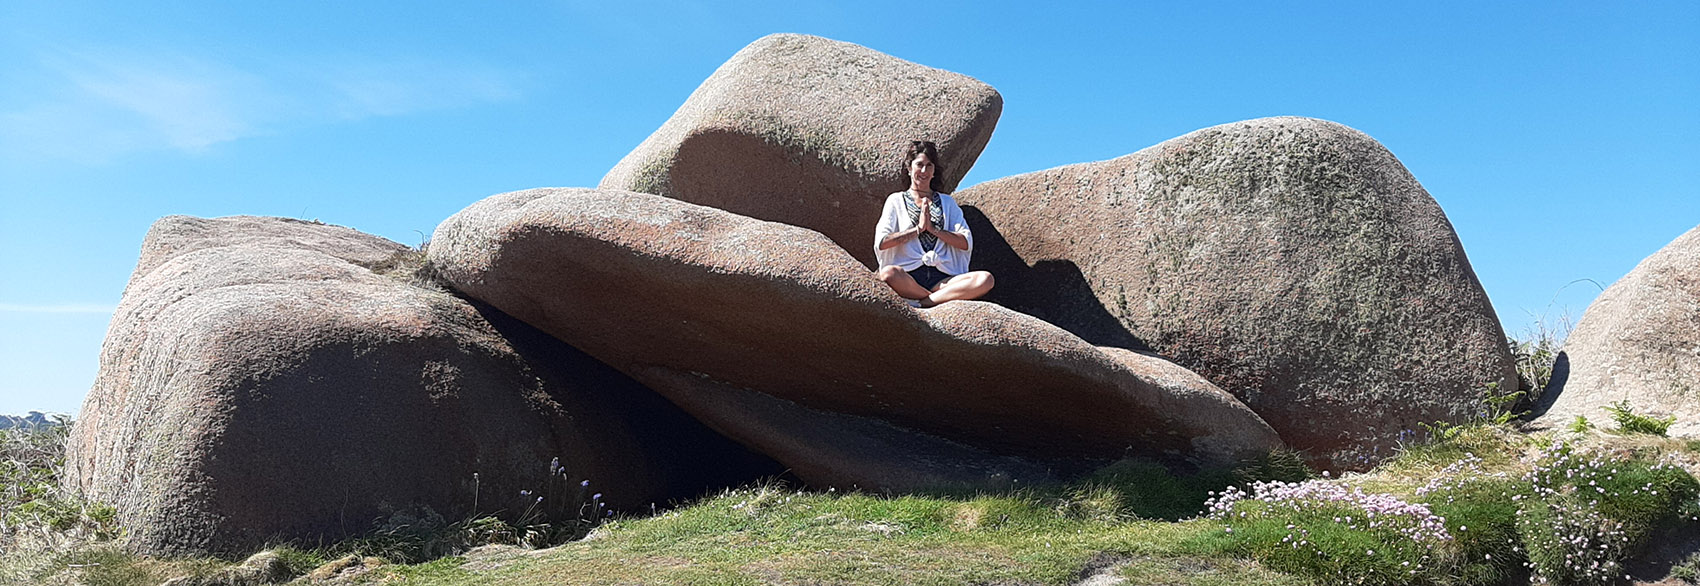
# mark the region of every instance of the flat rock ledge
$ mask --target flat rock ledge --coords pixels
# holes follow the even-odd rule
[[[1669,432],[1672,436],[1700,437],[1700,227],[1691,229],[1649,257],[1605,291],[1591,304],[1564,343],[1561,359],[1568,367],[1568,374],[1560,379],[1557,372],[1547,393],[1557,394],[1541,421],[1556,426],[1566,425],[1579,415],[1596,422],[1610,419],[1604,407],[1624,400],[1637,414],[1677,417]]]
[[[997,275],[998,285],[988,299],[1053,323],[1099,345],[1151,349],[1236,395],[1316,464],[1331,468],[1365,468],[1394,453],[1397,437],[1423,423],[1460,421],[1473,415],[1489,382],[1509,393],[1518,381],[1501,326],[1444,212],[1392,154],[1369,136],[1338,123],[1283,116],[1208,127],[1113,160],[1076,164],[989,181],[956,193],[976,237],[975,265]]]
[[[67,445],[65,485],[87,497],[114,505],[135,549],[152,554],[238,552],[295,538],[315,542],[366,533],[393,515],[458,520],[477,512],[515,511],[518,492],[588,479],[610,504],[635,509],[747,481],[778,469],[704,427],[618,372],[505,315],[398,274],[375,273],[416,250],[346,228],[279,218],[239,217],[208,219],[173,216],[158,220],[143,243],[141,260],[111,321],[97,376]]]
[[[792,468],[811,485],[851,483],[869,489],[906,490],[921,484],[984,484],[990,468],[1018,473],[1034,468],[1004,458],[1043,463],[1145,456],[1202,465],[1224,464],[1282,447],[1273,430],[1237,400],[1198,377],[1172,376],[1179,368],[1133,352],[1107,352],[1040,320],[985,302],[954,302],[930,310],[913,310],[838,245],[817,232],[647,194],[592,189],[536,189],[493,196],[462,210],[438,227],[429,250],[431,265],[455,288],[525,321],[622,370],[724,433]],[[783,424],[787,413],[832,419],[846,442],[817,436],[800,439]],[[935,454],[971,452],[970,466],[934,466]],[[928,438],[917,443],[892,440],[904,432]],[[859,473],[883,467],[901,472]]]
[[[992,87],[967,76],[912,63],[854,44],[806,35],[775,33],[752,42],[715,71],[663,125],[622,160],[601,181],[599,188],[658,194],[761,219],[801,226],[823,233],[870,267],[875,263],[869,242],[885,196],[908,186],[901,178],[902,150],[913,140],[930,140],[940,144],[943,191],[953,191],[989,141],[1002,107],[1002,98]]]

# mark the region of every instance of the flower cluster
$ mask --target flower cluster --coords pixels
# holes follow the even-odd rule
[[[1649,482],[1638,486],[1622,487],[1618,481],[1625,460],[1600,452],[1578,452],[1566,443],[1557,443],[1526,459],[1532,466],[1523,479],[1531,483],[1536,494],[1544,498],[1571,496],[1595,501],[1605,498],[1643,495],[1658,496],[1658,488]],[[1677,468],[1674,464],[1663,461],[1651,466],[1648,470],[1655,473],[1664,472]]]
[[[1232,485],[1206,501],[1206,516],[1218,520],[1244,519],[1251,514],[1265,517],[1292,512],[1330,514],[1333,522],[1358,530],[1390,530],[1414,542],[1437,543],[1454,539],[1445,526],[1445,518],[1434,515],[1426,505],[1407,502],[1389,494],[1367,493],[1359,488],[1345,486],[1337,481],[1311,480],[1298,483],[1275,481],[1254,483],[1250,494]],[[1270,506],[1252,511],[1234,505],[1245,500],[1260,501]]]
[[[1507,479],[1507,474],[1502,471],[1489,473],[1483,466],[1484,459],[1466,451],[1464,457],[1440,470],[1423,486],[1414,490],[1417,497],[1427,497],[1436,493],[1447,493],[1460,490],[1472,482],[1487,479]]]
[[[1530,468],[1523,478],[1528,484],[1531,498],[1522,498],[1515,523],[1530,555],[1527,564],[1535,583],[1605,583],[1622,575],[1621,561],[1650,528],[1650,519],[1693,493],[1692,480],[1685,484],[1675,480],[1689,476],[1667,460],[1649,466],[1631,461],[1627,454],[1575,449],[1567,443],[1557,443],[1525,459]]]
[[[795,496],[801,496],[802,492],[789,493],[776,486],[761,486],[749,491],[748,496],[737,503],[730,506],[731,510],[742,511],[752,517],[757,517],[783,506],[790,504]]]
[[[1567,499],[1559,502],[1529,504],[1519,511],[1517,525],[1531,555],[1525,566],[1531,571],[1531,583],[1587,584],[1614,582],[1623,572],[1620,562],[1628,547],[1629,537],[1623,523],[1607,518],[1591,507]]]

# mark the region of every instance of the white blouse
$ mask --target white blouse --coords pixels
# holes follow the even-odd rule
[[[973,241],[972,235],[959,206],[949,194],[937,193],[943,213],[942,218],[946,230],[963,236],[968,242],[969,250],[956,249],[939,240],[930,251],[924,250],[919,235],[884,251],[879,249],[879,244],[889,234],[913,228],[916,223],[910,217],[905,205],[911,196],[906,191],[890,194],[885,202],[879,222],[876,226],[874,243],[876,256],[881,266],[896,265],[906,272],[924,266],[932,266],[949,275],[957,275],[968,272]]]

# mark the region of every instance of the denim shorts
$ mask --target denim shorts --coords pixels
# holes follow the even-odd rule
[[[919,285],[926,289],[931,290],[938,284],[952,277],[951,275],[944,273],[935,267],[924,265],[913,270],[907,272]]]

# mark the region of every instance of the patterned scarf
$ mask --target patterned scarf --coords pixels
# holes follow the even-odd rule
[[[935,191],[929,198],[929,211],[931,222],[934,228],[941,231],[945,230],[941,199]],[[920,210],[910,193],[906,192],[904,199],[906,209],[911,225],[918,225],[920,217]],[[923,232],[918,236],[924,252],[934,250],[938,239],[933,233]]]

